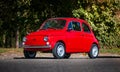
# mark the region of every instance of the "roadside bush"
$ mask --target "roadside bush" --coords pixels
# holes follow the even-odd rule
[[[78,18],[82,18],[88,21],[91,25],[94,32],[100,43],[101,47],[105,47],[109,48],[116,47],[120,47],[120,22],[116,20],[116,14],[115,12],[120,9],[118,8],[119,2],[109,2],[105,1],[103,2],[95,1],[91,2],[86,0],[82,2],[80,0],[78,1],[79,7],[79,8],[73,10],[73,16]]]

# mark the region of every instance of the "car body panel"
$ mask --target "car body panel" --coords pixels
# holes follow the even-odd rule
[[[57,20],[57,19],[61,20],[65,20],[66,22],[65,21],[65,26],[61,29],[55,29],[49,28],[51,29],[47,28],[49,29],[42,29],[42,28],[45,24],[45,23],[47,20],[45,22],[41,25],[40,29],[39,29],[35,32],[33,32],[25,36],[26,37],[26,41],[24,41],[24,48],[25,50],[36,51],[50,51],[54,48],[56,43],[58,42],[62,42],[65,46],[66,50],[66,53],[70,53],[85,52],[89,52],[91,47],[93,43],[97,44],[98,46],[99,48],[99,46],[98,42],[93,33],[92,30],[89,25],[85,20],[74,18],[50,18],[52,19],[47,19],[50,20],[55,20],[53,19]],[[68,26],[71,21],[79,22],[80,23],[81,31],[76,31],[74,30],[68,31]],[[86,25],[90,28],[90,33],[84,32],[84,28],[83,30],[82,25],[83,22],[87,24]],[[44,37],[48,36],[46,37],[48,37],[48,41],[44,41]]]

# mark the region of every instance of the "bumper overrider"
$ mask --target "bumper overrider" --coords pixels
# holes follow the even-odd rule
[[[41,46],[36,46],[24,45],[23,48],[51,48],[51,45]]]

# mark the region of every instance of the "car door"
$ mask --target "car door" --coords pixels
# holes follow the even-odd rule
[[[82,48],[85,49],[83,50],[87,52],[87,50],[88,52],[91,47],[92,41],[93,39],[91,30],[89,26],[87,26],[89,25],[83,22],[82,25],[83,37],[83,43]]]
[[[71,21],[68,25],[67,39],[68,47],[69,47],[68,50],[70,52],[79,52],[82,48],[82,33],[81,35],[82,31],[81,33],[81,27],[79,26],[81,26],[79,22],[75,21]]]

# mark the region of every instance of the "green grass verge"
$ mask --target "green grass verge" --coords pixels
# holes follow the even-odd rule
[[[18,52],[23,52],[23,48],[17,48],[19,49],[13,48],[0,48],[0,54],[3,53],[11,51]]]
[[[2,49],[4,48],[1,49],[0,47],[0,54],[8,51],[7,49]]]
[[[115,48],[107,49],[101,48],[100,51],[100,53],[108,53],[115,54],[119,54],[120,56],[120,48]]]

